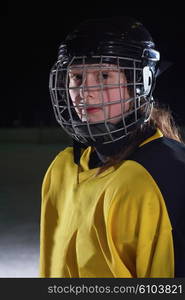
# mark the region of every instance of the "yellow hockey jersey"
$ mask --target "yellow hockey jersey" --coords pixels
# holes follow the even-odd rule
[[[80,161],[80,167],[74,163],[72,146],[59,153],[50,166],[44,178],[42,189],[41,226],[40,235],[40,277],[98,278],[102,277],[115,278],[154,277],[175,277],[175,257],[172,224],[167,205],[159,183],[143,164],[134,159],[129,159],[109,168],[97,176],[97,168],[89,169],[88,161],[93,148],[89,147],[83,151]],[[153,142],[165,139],[158,129],[155,134],[140,145],[140,151]],[[150,163],[158,167],[159,174],[161,166],[155,152]]]

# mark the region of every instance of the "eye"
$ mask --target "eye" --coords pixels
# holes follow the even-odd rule
[[[81,73],[73,73],[69,74],[69,85],[72,87],[78,87],[82,84],[83,76]]]
[[[80,74],[76,73],[78,74],[73,74],[72,78],[77,81],[82,81],[82,74],[78,73]]]
[[[76,81],[82,81],[82,73],[69,73],[69,78]]]
[[[104,80],[108,79],[109,75],[108,72],[102,72],[101,75]]]

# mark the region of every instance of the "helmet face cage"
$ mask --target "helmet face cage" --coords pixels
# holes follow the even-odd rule
[[[74,56],[66,62],[65,60],[59,59],[52,69],[50,75],[49,87],[54,111],[56,119],[62,127],[72,138],[85,144],[92,144],[100,143],[105,144],[113,142],[127,136],[135,128],[149,119],[152,107],[152,99],[153,73],[147,65],[143,66],[143,60],[124,57],[99,55],[90,57],[84,56]],[[82,96],[87,90],[92,92],[95,91],[98,98],[94,103],[87,101],[86,97]],[[88,72],[95,72],[98,79],[93,85],[89,85],[86,80]],[[80,75],[80,83],[77,85],[70,85],[70,72]],[[116,72],[116,79],[112,82],[108,82],[104,80],[105,72]],[[105,96],[105,92],[115,88],[117,92],[117,98],[107,100]],[[117,114],[110,114],[110,108],[116,105],[119,108]],[[91,118],[90,109],[97,110],[101,116],[96,118],[96,112],[94,112],[94,119]],[[80,100],[75,102],[71,96],[75,92]],[[125,81],[121,80],[123,73],[126,79]]]

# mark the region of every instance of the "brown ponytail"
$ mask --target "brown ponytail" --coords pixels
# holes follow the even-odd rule
[[[159,128],[161,132],[162,132],[164,136],[182,142],[182,140],[180,136],[179,130],[176,125],[173,117],[171,112],[169,108],[164,108],[155,106],[153,109],[151,116],[150,122],[157,128]]]

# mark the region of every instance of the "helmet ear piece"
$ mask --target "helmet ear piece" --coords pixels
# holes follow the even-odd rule
[[[144,93],[145,95],[149,95],[150,94],[153,82],[153,75],[151,69],[150,70],[149,66],[145,66],[143,69],[143,81]]]
[[[151,92],[153,84],[153,74],[149,66],[144,66],[142,72],[142,79],[143,83],[142,87],[137,86],[136,91],[136,95],[139,96],[148,96]]]

